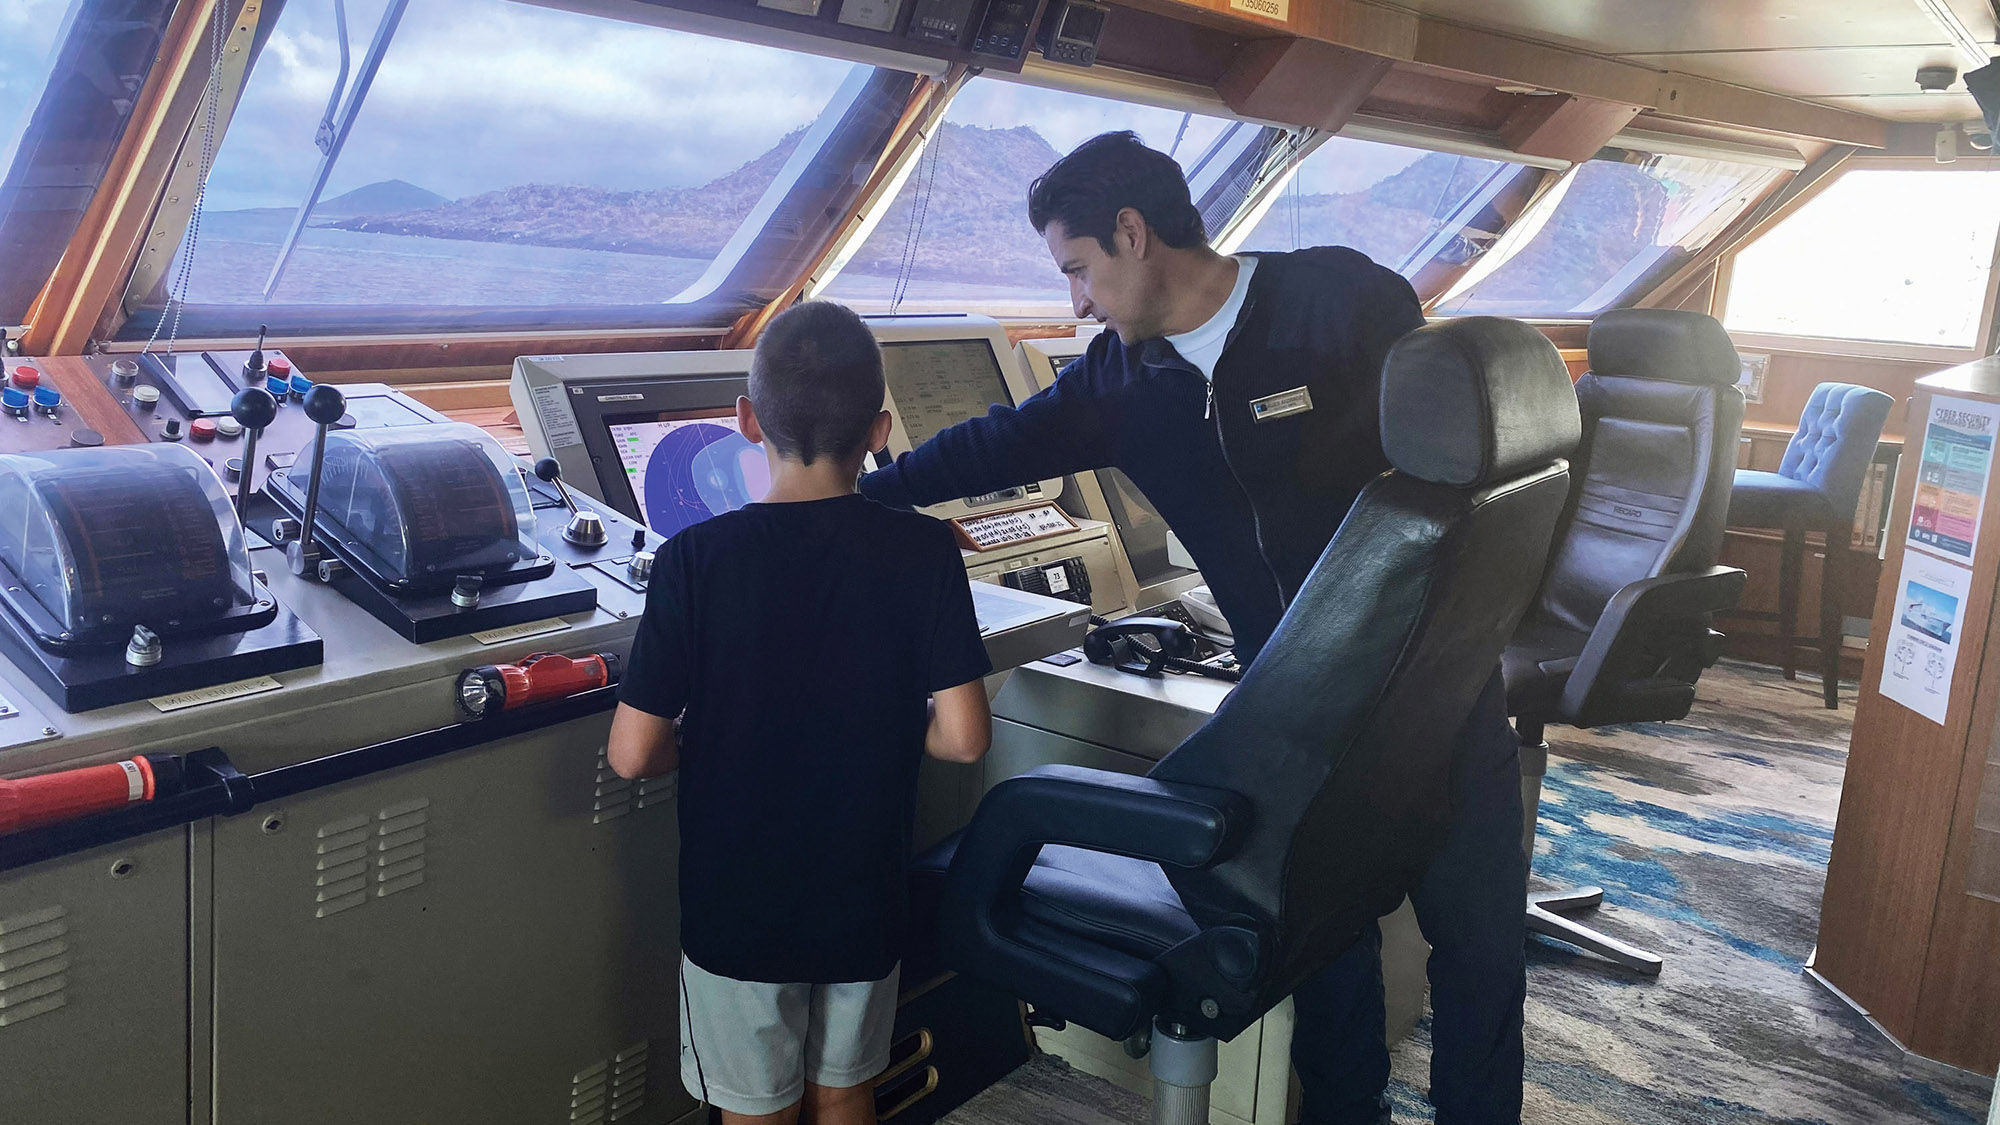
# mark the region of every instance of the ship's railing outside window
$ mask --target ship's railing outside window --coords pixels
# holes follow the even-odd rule
[[[1446,316],[1483,314],[1522,317],[1578,317],[1594,315],[1647,288],[1691,258],[1787,175],[1782,169],[1693,156],[1628,153],[1621,159],[1596,158],[1574,168],[1511,228],[1492,253],[1472,268],[1439,303],[1436,312]]]
[[[1412,279],[1433,263],[1463,266],[1491,247],[1499,229],[1488,209],[1521,176],[1539,174],[1518,164],[1335,136],[1308,155],[1239,248],[1248,251],[1284,251],[1324,245],[1348,246]]]
[[[350,131],[337,147],[319,143],[340,70],[340,47],[331,4],[288,3],[257,58],[216,159],[196,240],[127,307],[141,308],[123,334],[146,336],[179,269],[186,267],[184,335],[253,331],[258,323],[329,330],[431,330],[512,327],[722,324],[782,288],[756,259],[768,236],[807,242],[875,154],[908,99],[915,76],[811,55],[501,0],[350,1],[346,8],[356,78],[388,9],[403,8]],[[297,233],[293,223],[323,172],[325,185]]]
[[[982,77],[961,89],[894,201],[842,270],[817,293],[871,312],[977,311],[1003,315],[1071,317],[1073,313],[1066,283],[1027,217],[1028,186],[1062,155],[1096,134],[1129,128],[1150,146],[1174,155],[1214,232],[1242,202],[1244,173],[1260,166],[1269,147],[1284,131],[1210,116]]]
[[[125,132],[174,7],[174,0],[0,0],[0,167],[5,169],[0,195],[0,325],[18,325],[60,259]]]
[[[2000,169],[1942,168],[1849,170],[1733,256],[1729,271],[1724,323],[1731,331],[1962,349],[1978,347],[1990,300],[1996,235],[2000,228]]]

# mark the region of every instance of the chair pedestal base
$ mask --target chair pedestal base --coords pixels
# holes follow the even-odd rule
[[[1570,944],[1647,976],[1658,976],[1664,963],[1659,956],[1594,930],[1563,916],[1567,912],[1597,908],[1602,903],[1603,891],[1596,887],[1584,887],[1572,891],[1530,893],[1526,913],[1527,926],[1530,931]]]
[[[1209,1119],[1210,1087],[1218,1073],[1218,1042],[1210,1037],[1185,1037],[1177,1028],[1156,1022],[1149,1050],[1149,1065],[1153,1080],[1152,1125],[1206,1125]]]

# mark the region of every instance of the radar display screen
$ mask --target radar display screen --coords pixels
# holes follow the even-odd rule
[[[1013,405],[993,347],[984,339],[894,342],[882,345],[886,383],[912,447],[920,446],[941,430],[972,417],[983,415],[991,404]]]
[[[769,470],[762,447],[748,441],[738,430],[733,409],[615,416],[605,419],[639,513],[656,534],[667,537],[722,512],[735,510],[762,498],[770,487]]]

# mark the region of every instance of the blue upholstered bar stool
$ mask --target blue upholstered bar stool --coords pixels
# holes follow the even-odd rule
[[[1848,545],[1860,492],[1893,400],[1882,392],[1850,384],[1822,383],[1813,390],[1777,472],[1736,470],[1728,519],[1729,526],[1783,530],[1778,614],[1737,614],[1777,622],[1785,645],[1782,667],[1787,679],[1794,677],[1800,639],[1797,635],[1797,605],[1807,531],[1823,532],[1827,548],[1821,583],[1819,633],[1810,642],[1818,648],[1825,703],[1830,710],[1837,707],[1842,620],[1839,593],[1840,559]]]

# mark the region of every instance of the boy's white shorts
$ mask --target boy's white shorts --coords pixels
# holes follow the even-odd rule
[[[774,1113],[800,1100],[806,1083],[833,1089],[869,1083],[888,1066],[898,991],[900,966],[880,981],[832,984],[783,984],[740,981],[710,973],[682,957],[681,1076],[688,1093],[722,1109],[750,1116]]]

